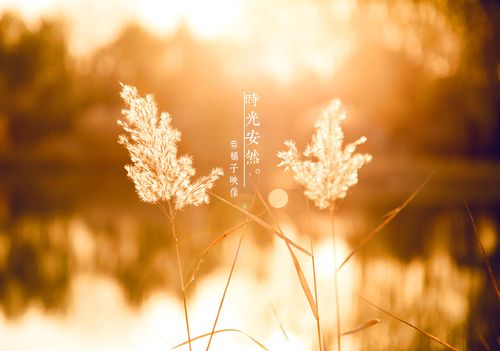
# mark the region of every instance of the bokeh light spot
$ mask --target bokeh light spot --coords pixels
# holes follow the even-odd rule
[[[268,201],[272,207],[277,208],[282,208],[286,206],[288,202],[288,195],[286,191],[282,189],[278,188],[271,191],[268,196]]]

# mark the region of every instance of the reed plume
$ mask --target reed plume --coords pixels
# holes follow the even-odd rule
[[[305,188],[304,194],[314,202],[317,207],[321,209],[333,208],[335,200],[345,198],[349,188],[358,182],[358,171],[361,167],[372,159],[372,155],[355,153],[356,147],[367,140],[364,136],[342,148],[344,136],[340,123],[346,118],[346,113],[340,110],[341,104],[339,99],[335,99],[322,113],[315,125],[316,131],[312,139],[312,143],[308,144],[303,154],[306,159],[302,160],[297,150],[296,144],[291,140],[284,142],[289,150],[278,152],[278,157],[282,160],[278,166],[290,171],[294,174],[294,179]]]
[[[285,171],[291,171],[294,175],[294,179],[305,188],[304,193],[319,209],[328,209],[330,213],[333,252],[335,296],[337,327],[337,350],[341,351],[341,336],[340,309],[337,272],[336,245],[334,225],[334,213],[336,200],[345,198],[349,188],[358,182],[358,170],[365,164],[371,161],[372,155],[355,153],[357,146],[365,142],[367,138],[363,137],[343,147],[344,135],[340,124],[346,117],[345,112],[341,110],[341,103],[339,99],[334,99],[330,104],[321,114],[315,125],[316,131],[312,138],[312,143],[308,144],[303,154],[305,160],[301,159],[295,143],[290,140],[285,142],[288,150],[278,152],[278,156],[281,160],[277,167],[284,167]],[[318,336],[321,350],[321,331],[318,324]]]
[[[213,187],[215,182],[224,173],[221,168],[214,168],[208,176],[204,176],[192,183],[191,179],[196,173],[191,156],[187,155],[177,157],[177,144],[181,139],[181,133],[171,126],[171,116],[163,111],[158,118],[158,111],[153,95],[147,95],[143,97],[139,96],[136,88],[128,85],[122,85],[121,97],[128,106],[128,110],[123,108],[122,113],[125,118],[117,121],[128,135],[120,135],[118,142],[124,145],[129,152],[133,163],[125,166],[129,178],[133,180],[137,194],[142,201],[155,204],[166,201],[172,208],[172,213],[189,205],[198,206],[209,201],[208,191]]]
[[[132,164],[126,165],[127,175],[134,182],[136,191],[140,199],[145,202],[157,205],[161,208],[170,221],[172,234],[175,244],[179,282],[182,295],[189,348],[191,350],[191,340],[188,312],[178,239],[175,226],[175,216],[178,211],[189,205],[197,206],[209,202],[208,190],[212,188],[216,180],[223,175],[223,169],[215,167],[208,176],[204,176],[192,183],[191,179],[195,174],[192,157],[188,155],[177,157],[177,144],[181,139],[181,133],[171,126],[171,116],[163,111],[158,118],[158,111],[156,103],[152,94],[141,97],[135,87],[122,84],[121,97],[128,106],[128,110],[123,108],[122,113],[125,118],[117,121],[126,133],[119,136],[118,142],[126,147],[130,155]]]

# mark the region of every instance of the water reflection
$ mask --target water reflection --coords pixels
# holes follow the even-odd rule
[[[182,319],[182,313],[174,298],[164,295],[156,295],[146,300],[140,310],[132,310],[127,303],[123,295],[123,291],[115,281],[107,277],[97,275],[81,274],[72,278],[68,307],[68,312],[65,317],[49,315],[45,313],[41,307],[33,304],[22,317],[13,322],[2,316],[0,320],[0,327],[2,339],[2,347],[8,350],[30,350],[34,349],[49,350],[164,350],[169,344],[161,334],[163,330],[168,329],[173,335],[182,333],[182,329],[176,321]]]
[[[1,199],[0,254],[0,288],[2,345],[24,351],[43,344],[44,349],[79,350],[153,350],[172,346],[186,340],[181,307],[177,289],[177,274],[166,220],[154,207],[142,205],[136,199],[131,184],[113,175],[96,180],[94,176],[65,176],[32,182],[18,181],[33,187],[18,192],[13,180],[2,182],[10,192],[4,191]],[[343,337],[344,350],[433,349],[437,346],[411,329],[372,308],[356,296],[361,295],[458,347],[478,339],[477,332],[493,342],[496,313],[494,296],[472,234],[465,210],[462,206],[431,205],[418,200],[342,269],[339,278],[342,330],[346,331],[370,319],[380,318],[383,322],[360,333]],[[316,325],[285,246],[252,224],[246,229],[242,249],[217,328],[238,328],[257,338],[272,350],[311,350],[317,348]],[[321,322],[325,337],[332,345],[335,335],[335,315],[332,250],[328,217],[312,211],[310,222],[299,200],[300,194],[288,189],[290,201],[283,209],[275,209],[278,220],[286,233],[307,248],[313,239],[315,247]],[[240,234],[235,233],[210,254],[197,278],[188,291],[192,335],[201,335],[211,329]],[[205,208],[181,214],[178,225],[182,238],[181,250],[187,276],[192,271],[201,253],[216,234],[243,220],[219,202]],[[336,220],[339,258],[345,258],[353,244],[378,223],[384,211],[362,202],[354,208],[347,202]],[[473,207],[481,237],[493,263],[497,260],[498,217],[494,207]],[[214,339],[213,349],[255,349],[255,345],[242,334],[224,333]],[[80,184],[61,194],[39,191],[54,182]],[[299,254],[307,279],[312,285],[311,260]],[[205,341],[195,342],[201,350]],[[27,192],[38,196],[22,196]]]
[[[186,340],[182,308],[178,298],[176,275],[166,222],[153,207],[139,205],[128,183],[105,189],[102,197],[94,197],[90,204],[73,197],[69,207],[80,210],[65,212],[64,207],[18,212],[5,193],[0,245],[0,289],[3,312],[0,321],[2,345],[15,350],[47,349],[54,350],[164,350]],[[433,349],[437,346],[411,329],[372,308],[358,298],[359,294],[458,347],[466,343],[474,324],[486,336],[494,327],[495,309],[485,312],[489,305],[490,288],[465,221],[465,212],[454,209],[430,209],[416,207],[405,214],[339,272],[342,330],[346,331],[369,319],[380,318],[383,322],[360,333],[343,337],[344,350]],[[272,350],[317,350],[316,325],[285,245],[250,225],[245,231],[243,246],[217,328],[238,328],[257,338]],[[287,207],[278,211],[278,220],[287,234],[307,247],[312,237],[315,247],[321,323],[327,343],[333,345],[335,326],[332,247],[329,231],[329,219],[318,213],[312,213],[310,230],[304,210]],[[234,234],[212,253],[188,293],[192,336],[210,331],[240,234]],[[218,231],[240,221],[221,206],[214,204],[192,216],[189,212],[181,215],[179,226],[184,234],[182,248],[186,271],[191,272],[199,255]],[[352,244],[381,218],[348,207],[338,215],[336,227],[340,236],[337,249],[340,258],[346,257]],[[222,333],[214,339],[213,347],[217,350],[254,350],[256,345],[243,335],[235,333]],[[496,219],[483,210],[478,222],[490,254],[496,255]],[[311,260],[299,255],[308,280],[312,285]],[[205,341],[196,341],[194,349],[205,349]],[[101,202],[105,196],[116,199],[109,203]],[[224,224],[213,218],[227,218]]]

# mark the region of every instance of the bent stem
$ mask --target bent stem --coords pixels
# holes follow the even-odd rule
[[[166,209],[162,204],[161,206],[162,210],[166,215],[170,222],[172,231],[172,235],[174,240],[176,253],[177,265],[180,287],[182,295],[185,319],[187,334],[188,338],[189,350],[192,351],[191,339],[188,313],[186,297],[181,263],[178,236],[177,238],[175,227],[175,214],[170,203],[168,203],[169,207],[168,213]]]
[[[337,268],[336,249],[336,245],[334,225],[334,209],[333,206],[330,210],[331,222],[332,237],[333,245],[333,250],[334,272],[335,298],[336,309],[337,329],[337,351],[341,351],[341,336],[340,329],[341,331],[340,320],[339,300],[338,285]]]
[[[229,332],[238,333],[243,335],[247,337],[252,341],[258,346],[265,351],[269,351],[260,341],[246,332],[240,329],[228,328],[229,329],[214,330],[213,334],[225,333]],[[208,336],[212,333],[207,333],[206,333],[199,336],[194,337],[191,341],[195,341]],[[173,350],[178,348],[187,344],[188,342],[186,341],[171,348],[170,350]]]

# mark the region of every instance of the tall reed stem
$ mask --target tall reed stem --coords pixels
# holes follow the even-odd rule
[[[340,311],[339,300],[338,285],[337,268],[336,249],[336,245],[334,225],[334,209],[333,206],[330,210],[331,222],[332,237],[333,245],[333,250],[334,272],[335,298],[336,309],[337,329],[337,351],[341,351],[341,340]]]
[[[180,258],[179,245],[178,239],[175,233],[175,223],[172,219],[171,223],[172,227],[172,233],[174,238],[176,251],[177,261],[178,272],[183,301],[184,312],[189,345],[189,350],[192,351],[190,331],[188,314],[186,297],[185,293],[181,262]]]
[[[319,348],[319,351],[323,351],[323,346],[321,334],[321,327],[319,315],[319,303],[317,289],[316,270],[315,263],[315,259],[312,240],[311,242],[312,266],[313,270],[314,288],[315,298],[317,313],[318,318],[316,319],[317,323],[317,332]],[[312,229],[310,209],[309,205],[309,201],[307,197],[305,197],[308,222],[309,236],[312,236]]]
[[[321,333],[321,327],[319,315],[319,303],[317,289],[316,271],[315,262],[314,251],[312,243],[311,242],[312,263],[313,274],[314,284],[314,290],[316,305],[317,319],[316,317],[317,327],[317,332],[319,348],[319,351],[323,351]]]
[[[159,205],[169,220],[171,225],[172,233],[175,245],[176,252],[177,266],[179,278],[180,287],[182,295],[184,311],[186,326],[187,333],[189,346],[189,350],[192,351],[191,339],[188,313],[184,282],[181,263],[179,246],[179,242],[178,238],[176,234],[175,223],[175,213],[172,209],[172,205],[168,202],[169,208],[168,212],[163,204]]]

